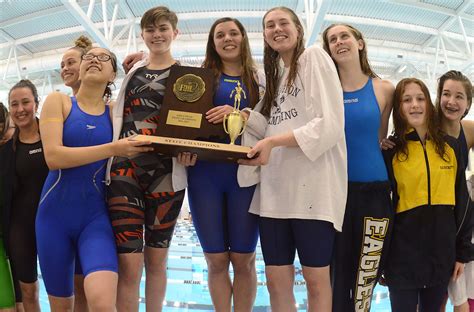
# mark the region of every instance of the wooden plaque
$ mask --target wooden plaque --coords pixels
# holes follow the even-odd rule
[[[173,66],[170,70],[159,118],[156,137],[150,137],[138,135],[133,139],[152,141],[156,152],[167,155],[176,156],[181,152],[190,152],[198,154],[198,160],[210,160],[235,162],[239,159],[243,158],[247,159],[246,154],[250,151],[249,147],[220,143],[229,141],[229,137],[224,131],[222,123],[216,124],[209,123],[205,117],[208,110],[214,107],[213,102],[214,88],[214,77],[211,69],[182,66]]]
[[[173,138],[157,136],[138,135],[131,138],[132,140],[143,141],[151,141],[155,152],[165,155],[177,156],[181,152],[190,152],[198,155],[198,159],[229,162],[237,162],[238,159],[248,159],[247,154],[251,149],[250,147],[211,142]]]

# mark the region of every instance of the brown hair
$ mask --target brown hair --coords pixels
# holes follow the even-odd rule
[[[427,133],[427,137],[432,140],[435,145],[435,150],[440,157],[446,160],[445,141],[442,133],[438,124],[435,108],[432,103],[429,91],[425,84],[420,80],[416,78],[405,78],[398,83],[395,89],[393,100],[393,114],[394,132],[397,139],[397,143],[394,149],[396,150],[398,160],[406,160],[408,157],[407,141],[405,136],[410,127],[401,109],[403,96],[407,85],[414,83],[420,87],[424,95],[426,103],[426,109],[425,116],[428,130]]]
[[[444,116],[440,107],[441,98],[445,82],[448,80],[458,81],[462,83],[467,99],[467,107],[466,111],[463,116],[463,119],[467,115],[470,109],[472,103],[473,87],[471,82],[461,71],[450,70],[441,76],[438,80],[437,94],[436,101],[436,109],[438,113],[438,119],[440,126]]]
[[[280,57],[277,51],[273,50],[267,42],[264,42],[264,68],[266,79],[266,89],[263,100],[262,114],[266,116],[270,115],[272,105],[276,96],[280,75],[280,68],[279,63]],[[286,7],[281,6],[279,7],[275,7],[266,12],[262,21],[263,28],[265,31],[265,19],[270,12],[278,10],[284,11],[290,15],[291,19],[295,25],[298,33],[297,43],[291,61],[287,82],[287,86],[290,86],[294,81],[297,75],[298,67],[298,59],[305,49],[304,44],[304,29],[299,19],[293,10]]]
[[[238,28],[242,36],[240,55],[242,72],[241,76],[243,84],[248,88],[250,94],[249,103],[249,107],[253,108],[258,101],[259,97],[258,90],[258,86],[254,74],[256,70],[256,67],[251,55],[250,46],[246,30],[239,20],[228,17],[217,19],[213,24],[209,32],[206,50],[205,58],[201,67],[212,69],[216,80],[216,84],[217,84],[222,73],[223,69],[222,61],[218,53],[217,53],[214,41],[214,36],[217,25],[227,22],[233,22]]]
[[[10,104],[10,96],[12,91],[19,88],[29,88],[34,98],[34,101],[37,107],[39,104],[39,98],[36,86],[29,80],[27,79],[23,79],[18,82],[9,90],[8,98],[9,106]]]
[[[5,133],[8,131],[9,127],[10,120],[9,113],[7,109],[1,101],[0,103],[0,124],[3,124],[3,129],[0,129],[0,139],[4,137]]]
[[[79,51],[81,56],[88,52],[92,47],[92,42],[87,36],[81,35],[76,39],[74,43],[74,47],[73,47],[68,50],[74,50]]]
[[[373,78],[378,78],[378,75],[374,73],[369,63],[367,53],[367,45],[363,36],[361,32],[352,26],[347,24],[341,23],[337,23],[331,25],[324,30],[322,35],[323,43],[323,47],[326,52],[332,57],[329,46],[329,42],[328,33],[331,28],[338,26],[345,26],[357,41],[362,40],[363,46],[362,50],[359,50],[359,59],[361,67],[363,73]],[[335,61],[336,69],[338,66]]]
[[[164,6],[159,6],[150,9],[144,13],[141,19],[140,25],[142,30],[151,25],[156,25],[160,19],[164,18],[165,20],[169,21],[174,31],[177,28],[178,18],[175,12],[171,11],[168,7]]]

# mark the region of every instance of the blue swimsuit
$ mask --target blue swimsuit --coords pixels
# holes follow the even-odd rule
[[[38,253],[41,270],[48,294],[59,297],[69,297],[73,295],[74,258],[79,257],[84,275],[97,271],[110,271],[117,272],[118,267],[115,243],[105,200],[105,184],[104,186],[106,160],[100,160],[93,163],[73,168],[50,171],[43,188],[36,221],[36,233]],[[104,113],[98,116],[90,115],[80,109],[73,96],[71,112],[64,123],[63,136],[63,145],[70,147],[81,147],[98,145],[112,142],[112,128],[107,105]]]
[[[202,161],[198,161],[194,167],[188,167],[188,194],[190,208],[195,228],[204,252],[209,253],[220,253],[230,251],[238,253],[250,253],[255,251],[258,237],[258,222],[256,216],[248,212],[255,188],[255,186],[240,188],[237,181],[237,173],[238,165],[234,164]],[[234,101],[230,96],[231,92],[237,85],[239,80],[246,95],[245,99],[242,93],[240,109],[246,108],[249,101],[249,93],[239,77],[234,77],[222,74],[214,96],[214,106],[227,104],[233,107]],[[236,140],[236,144],[240,144],[240,137]]]

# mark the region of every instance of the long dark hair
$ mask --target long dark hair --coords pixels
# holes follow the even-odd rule
[[[106,100],[106,102],[110,100],[112,96],[112,92],[111,87],[112,86],[116,87],[113,81],[107,83],[104,93],[103,97],[104,96]],[[117,73],[117,58],[115,54],[111,51],[109,49],[105,49],[110,53],[111,59],[111,61],[110,59],[113,69],[113,71],[116,75]]]
[[[277,92],[280,75],[280,68],[279,64],[280,58],[279,53],[271,48],[267,42],[264,42],[264,68],[266,79],[266,88],[263,100],[262,114],[266,116],[270,116],[271,108],[274,102]],[[277,10],[283,11],[289,14],[298,31],[297,43],[292,58],[287,82],[287,86],[290,86],[294,81],[297,75],[298,67],[298,59],[305,49],[304,44],[304,30],[302,25],[295,12],[288,8],[283,6],[273,8],[266,12],[262,21],[263,29],[265,29],[265,19],[270,12]]]
[[[429,91],[425,84],[420,80],[416,78],[405,78],[398,83],[395,89],[393,100],[393,114],[394,132],[398,142],[394,148],[397,154],[397,158],[402,161],[408,159],[408,154],[407,141],[405,136],[410,127],[401,109],[403,96],[407,85],[414,83],[419,86],[424,95],[426,103],[426,110],[425,115],[427,126],[427,137],[432,140],[435,145],[435,149],[437,153],[442,159],[447,160],[447,154],[445,150],[445,141],[442,133],[439,127],[435,109],[432,103]]]
[[[241,75],[242,81],[249,91],[250,96],[249,99],[249,107],[253,108],[258,101],[259,97],[258,90],[258,85],[255,79],[255,75],[256,67],[251,55],[250,46],[246,30],[240,21],[234,18],[228,17],[218,19],[214,22],[210,29],[207,42],[205,58],[201,67],[212,69],[216,80],[216,84],[217,84],[223,71],[223,66],[222,61],[218,53],[217,53],[214,41],[214,36],[217,25],[227,22],[233,22],[238,28],[242,36],[240,55],[242,71]]]

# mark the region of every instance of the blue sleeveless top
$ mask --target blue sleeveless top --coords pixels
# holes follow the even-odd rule
[[[72,107],[69,115],[64,123],[63,130],[63,145],[69,147],[82,147],[99,145],[108,143],[112,141],[112,125],[109,113],[109,106],[105,106],[105,110],[103,114],[99,115],[90,115],[81,110],[75,97],[71,97]],[[82,180],[87,183],[92,183],[103,194],[105,190],[105,184],[101,182],[105,181],[105,170],[107,159],[81,166],[68,169],[62,169],[62,174],[64,179],[70,178]]]
[[[462,125],[461,126],[460,133],[458,138],[457,139],[457,140],[459,143],[461,153],[461,157],[464,163],[464,169],[466,170],[468,165],[469,157],[469,150],[467,145],[467,141],[464,133]]]
[[[369,78],[365,86],[361,89],[356,91],[343,93],[344,99],[345,129],[348,163],[348,177],[349,181],[358,182],[363,182],[384,181],[388,180],[387,172],[379,144],[378,133],[381,122],[381,112],[373,88],[372,78]]]

